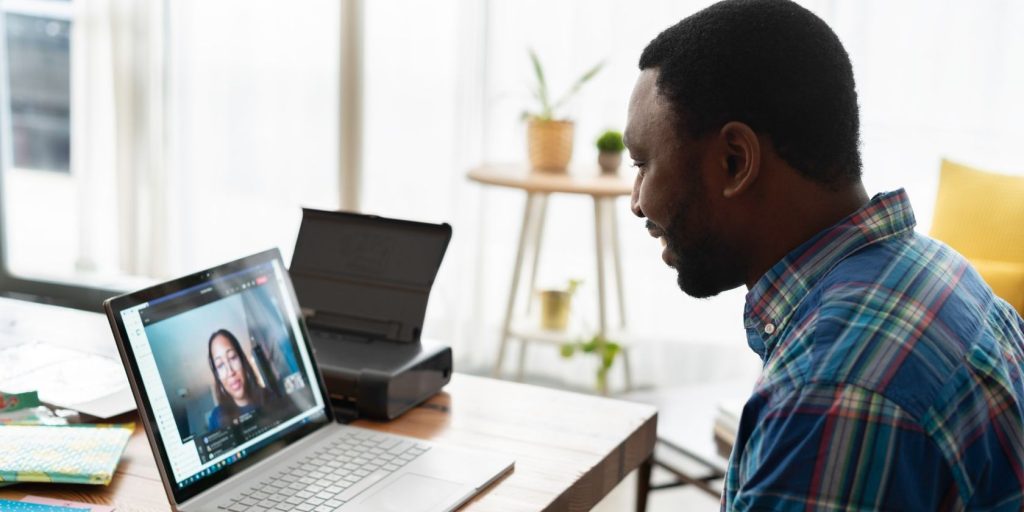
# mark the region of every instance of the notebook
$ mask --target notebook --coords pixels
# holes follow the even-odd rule
[[[110,483],[118,463],[134,428],[134,424],[118,425],[82,425],[60,426],[12,425],[0,425],[0,483],[21,482],[52,482],[106,485]]]
[[[47,504],[42,504],[19,501],[6,500],[0,499],[0,510],[7,512],[82,512],[89,511],[89,508],[71,507]]]

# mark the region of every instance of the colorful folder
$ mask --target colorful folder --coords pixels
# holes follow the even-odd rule
[[[50,482],[96,484],[108,485],[134,428],[134,424],[109,425],[77,424],[64,426],[17,425],[0,425],[0,484],[12,482]]]

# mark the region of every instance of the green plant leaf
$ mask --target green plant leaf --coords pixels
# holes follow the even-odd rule
[[[601,61],[594,66],[582,75],[570,89],[570,90],[561,97],[551,108],[552,111],[555,111],[568,101],[579,91],[581,87],[594,77],[604,66],[604,61]]]
[[[567,291],[568,295],[573,296],[577,290],[579,286],[583,281],[580,279],[570,279],[568,282]]]
[[[591,353],[595,354],[601,359],[596,372],[596,385],[598,390],[603,394],[607,394],[607,375],[614,363],[616,357],[621,351],[621,345],[600,335],[596,335],[587,340],[580,339],[576,341],[562,344],[560,350],[562,357],[570,358],[578,351],[582,353]]]
[[[565,343],[561,345],[560,350],[561,356],[564,358],[571,358],[574,354],[576,347],[574,343]]]
[[[605,345],[605,348],[602,354],[602,365],[605,369],[609,369],[614,363],[615,359],[617,355],[621,350],[619,345],[612,342],[610,342]]]
[[[538,85],[537,89],[535,93],[541,105],[540,117],[549,119],[552,115],[553,110],[550,104],[548,88],[542,65],[535,51],[529,47],[528,52],[537,79]]]

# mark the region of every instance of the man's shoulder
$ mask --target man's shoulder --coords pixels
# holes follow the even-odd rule
[[[961,369],[986,332],[994,329],[992,318],[995,299],[986,285],[963,257],[947,246],[925,236],[913,233],[870,245],[844,259],[825,275],[812,292],[817,299],[813,309],[814,326],[808,339],[806,381],[849,383],[876,392],[892,400],[912,414],[922,414],[946,393],[949,376]]]
[[[929,449],[940,453],[965,502],[986,507],[1008,496],[1020,496],[1017,480],[985,478],[988,474],[1010,474],[1024,463],[1024,452],[1017,443],[1006,444],[1005,439],[1017,439],[1024,426],[1024,321],[996,296],[964,258],[946,245],[916,233],[870,245],[842,260],[813,287],[794,318],[791,339],[784,340],[777,360],[787,362],[774,367],[770,360],[758,395],[772,414],[784,416],[786,410],[814,410],[806,404],[823,404],[822,411],[852,404],[865,407],[858,418],[897,418],[903,432],[917,432]]]
[[[813,292],[818,298],[816,306],[818,321],[835,324],[833,330],[815,331],[844,342],[857,343],[867,338],[887,337],[902,345],[925,338],[934,338],[953,344],[969,342],[986,323],[995,298],[983,280],[964,257],[940,242],[915,232],[867,246],[840,261],[815,286]]]

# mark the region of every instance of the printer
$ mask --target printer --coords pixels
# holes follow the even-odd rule
[[[289,271],[308,327],[316,358],[335,409],[342,417],[392,420],[437,393],[449,382],[452,370],[452,356],[450,346],[421,338],[422,326],[431,288],[451,237],[451,225],[433,224],[343,212],[305,209]]]

